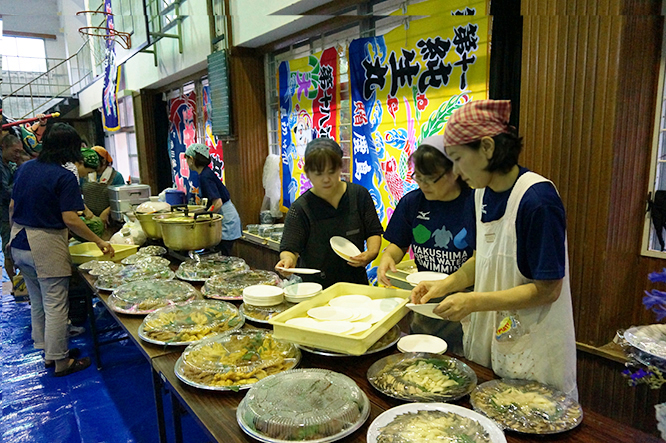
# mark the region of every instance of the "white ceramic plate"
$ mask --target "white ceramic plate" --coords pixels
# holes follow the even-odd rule
[[[307,312],[308,316],[318,320],[329,321],[341,321],[350,319],[354,315],[353,311],[349,309],[329,306],[322,306],[309,309]]]
[[[492,443],[506,443],[507,441],[503,432],[493,421],[482,415],[474,411],[460,406],[444,403],[412,403],[398,406],[390,409],[381,414],[373,421],[368,429],[367,436],[367,443],[376,443],[381,429],[393,421],[397,416],[408,413],[416,413],[422,410],[435,410],[454,413],[461,416],[469,418],[479,423],[488,433]]]
[[[384,299],[375,299],[363,305],[364,308],[368,308],[372,310],[378,311],[382,311],[386,313],[390,312],[394,309],[401,303],[405,300],[404,299],[398,298],[386,298]]]
[[[369,297],[364,295],[346,295],[342,296],[339,296],[330,300],[329,303],[330,306],[353,308],[358,307],[373,300]]]
[[[354,329],[353,323],[348,321],[322,321],[311,327],[322,331],[331,332],[335,333],[342,334],[346,333]]]
[[[357,307],[353,308],[350,308],[353,310],[354,314],[349,320],[350,321],[360,321],[364,320],[371,315],[373,311],[367,308],[363,307]]]
[[[293,326],[305,327],[310,328],[315,328],[319,321],[312,318],[306,317],[299,317],[295,318],[289,319],[284,323]]]
[[[335,236],[330,239],[330,244],[335,253],[345,260],[350,261],[351,257],[361,254],[361,251],[350,241],[343,237]]]
[[[433,310],[439,305],[436,303],[417,304],[411,303],[406,303],[406,307],[413,311],[425,316],[436,319],[440,320],[444,320],[442,317],[434,313]]]
[[[368,318],[364,318],[363,320],[372,324],[376,323],[380,321],[385,318],[388,314],[388,312],[379,310],[373,310],[371,314]]]
[[[353,329],[349,331],[346,332],[346,334],[350,335],[359,333],[367,330],[373,325],[371,324],[372,323],[359,321],[360,322],[352,322]]]
[[[424,352],[438,354],[442,354],[447,351],[448,346],[446,341],[438,337],[425,334],[413,334],[402,337],[398,342],[397,346],[400,351],[404,353],[409,352]]]
[[[291,273],[300,274],[313,274],[320,273],[321,271],[317,269],[307,268],[294,268],[276,267],[275,269]]]
[[[293,298],[304,297],[308,297],[313,296],[317,294],[322,291],[322,285],[318,283],[312,282],[305,282],[289,285],[284,288],[285,295],[295,297]]]
[[[405,278],[410,284],[416,285],[424,281],[435,281],[445,279],[448,275],[448,274],[436,272],[428,271],[415,272],[417,273],[410,274]]]

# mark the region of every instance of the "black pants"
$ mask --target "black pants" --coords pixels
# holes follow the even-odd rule
[[[216,251],[221,253],[223,255],[228,256],[232,256],[232,251],[235,240],[222,240],[215,248]]]

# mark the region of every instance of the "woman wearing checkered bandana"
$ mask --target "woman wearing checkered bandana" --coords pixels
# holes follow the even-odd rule
[[[433,298],[447,296],[434,311],[444,318],[463,323],[465,357],[494,370],[500,377],[535,380],[550,385],[577,399],[576,355],[567,252],[565,210],[553,182],[517,164],[523,141],[508,124],[511,108],[510,100],[481,100],[467,103],[454,112],[447,123],[444,134],[445,153],[453,162],[455,170],[475,191],[476,228],[476,249],[472,258],[446,280],[421,283],[411,292],[414,303],[424,303]],[[473,292],[459,292],[473,285]]]

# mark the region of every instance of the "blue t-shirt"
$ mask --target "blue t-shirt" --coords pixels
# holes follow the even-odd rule
[[[418,269],[452,274],[474,253],[476,237],[473,192],[466,186],[457,198],[451,201],[441,201],[427,200],[420,189],[409,192],[399,201],[387,227],[384,238],[403,249],[411,245]]]
[[[230,200],[230,195],[227,188],[212,170],[212,169],[206,166],[199,175],[200,188],[201,192],[201,198],[208,198],[208,205],[211,206],[213,201],[219,198],[225,203]]]
[[[528,279],[541,280],[555,280],[563,278],[565,274],[565,258],[566,217],[563,203],[556,189],[552,183],[537,183],[527,190],[519,205],[516,222],[517,252],[518,267],[521,273]],[[481,218],[483,222],[490,222],[500,219],[504,214],[512,188],[506,191],[497,193],[486,187],[483,200],[484,210]],[[519,176],[529,171],[521,166]]]
[[[22,225],[36,228],[55,229],[67,228],[62,217],[62,212],[71,211],[82,211],[84,207],[78,182],[74,174],[60,165],[30,160],[19,167],[15,176],[12,198],[14,202],[13,221]]]

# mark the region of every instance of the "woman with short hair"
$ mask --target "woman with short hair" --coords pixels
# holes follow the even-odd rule
[[[36,349],[44,349],[46,367],[55,365],[55,376],[64,376],[84,369],[90,365],[90,358],[77,359],[78,350],[68,350],[68,313],[69,309],[68,292],[71,273],[71,259],[68,247],[68,229],[88,241],[94,242],[103,253],[114,255],[113,247],[93,233],[76,214],[84,208],[77,177],[62,166],[69,162],[82,165],[81,141],[77,132],[70,126],[63,123],[56,123],[45,132],[40,156],[21,165],[16,173],[10,208],[11,235],[10,239],[11,253],[15,264],[23,274],[31,303],[32,338]]]
[[[342,158],[342,151],[337,142],[328,138],[317,138],[308,143],[305,153],[304,171],[313,186],[292,203],[286,216],[284,229],[280,247],[280,259],[275,268],[307,267],[321,270],[320,274],[302,275],[303,280],[318,282],[325,288],[337,282],[368,284],[365,266],[377,257],[381,244],[381,235],[383,231],[371,196],[367,189],[359,185],[341,180]],[[354,243],[362,253],[346,261],[335,254],[329,243],[332,236],[342,236]]]
[[[419,271],[429,271],[451,274],[460,268],[473,254],[475,246],[475,228],[473,192],[453,169],[453,164],[444,154],[443,135],[425,138],[409,159],[414,166],[413,178],[420,187],[402,197],[390,219],[384,237],[389,243],[383,254],[377,273],[379,281],[388,286],[392,285],[385,273],[390,270],[396,272],[396,264],[402,260],[407,251],[411,247],[415,263]],[[460,355],[463,351],[462,339],[463,335],[460,323],[441,319],[433,319],[414,312],[411,317],[410,328],[412,333],[430,334],[444,338],[450,351]]]

